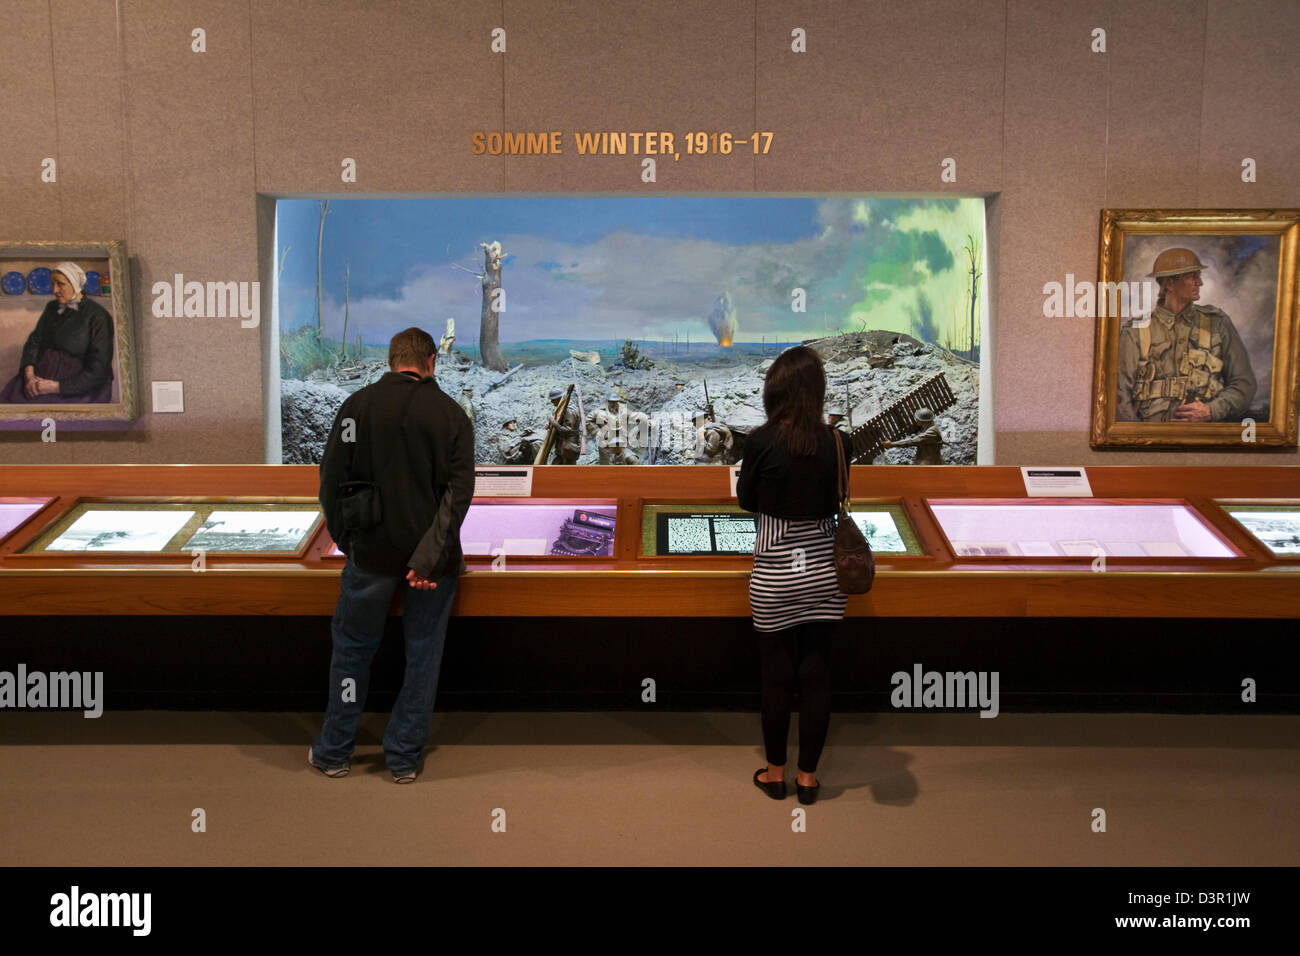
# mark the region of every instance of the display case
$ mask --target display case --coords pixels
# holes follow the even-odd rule
[[[460,529],[461,548],[466,557],[565,557],[612,557],[616,543],[618,499],[566,500],[567,499],[474,498]],[[340,559],[343,553],[334,545],[327,554]]]
[[[847,617],[999,617],[1300,618],[1300,562],[1292,552],[1300,503],[1300,468],[1089,467],[1093,499],[1029,499],[1018,468],[870,466],[851,469],[852,511],[873,544],[878,570],[872,591],[848,597]],[[341,564],[318,510],[319,471],[311,466],[0,466],[0,490],[18,523],[0,543],[0,611],[10,614],[331,615],[337,602]],[[460,532],[468,570],[458,583],[452,614],[482,617],[748,617],[754,522],[731,495],[730,468],[696,466],[628,467],[554,466],[533,469],[532,497],[475,499]],[[190,560],[195,551],[207,557],[201,568]]]
[[[1246,501],[1220,500],[1216,502],[1230,518],[1278,560],[1300,561],[1300,500],[1283,499],[1272,501],[1250,500]]]
[[[0,497],[0,544],[6,541],[10,535],[24,526],[51,503],[52,498],[44,497],[23,498],[17,497]]]
[[[659,557],[717,556],[744,556],[753,555],[756,533],[756,516],[732,504],[715,503],[647,501],[642,503],[641,555]],[[921,556],[925,553],[901,501],[858,501],[851,503],[850,515],[878,557]]]
[[[77,500],[17,553],[16,557],[32,556],[53,557],[74,554],[81,558],[130,555],[163,558],[182,555],[187,559],[200,552],[210,556],[300,557],[323,520],[319,505],[306,500],[275,500],[177,498],[161,499],[94,498]]]
[[[1182,500],[1042,499],[926,499],[926,503],[954,556],[963,559],[992,559],[998,561],[1032,560],[1125,559],[1149,563],[1154,559],[1162,563],[1184,559],[1240,559],[1245,556]]]

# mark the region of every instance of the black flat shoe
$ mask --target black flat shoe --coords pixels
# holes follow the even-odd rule
[[[814,786],[810,787],[796,784],[797,794],[799,803],[806,805],[810,805],[816,802],[820,787],[819,780]]]
[[[754,773],[753,778],[754,784],[771,798],[777,800],[783,800],[786,796],[786,790],[784,781],[778,782],[763,782],[758,779],[760,775],[767,771],[767,767],[761,767]]]

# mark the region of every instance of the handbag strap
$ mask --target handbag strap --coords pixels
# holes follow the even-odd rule
[[[841,441],[839,439],[839,432],[833,427],[829,426],[837,457],[837,482],[839,510],[840,514],[847,514],[848,510],[849,480],[848,469]]]

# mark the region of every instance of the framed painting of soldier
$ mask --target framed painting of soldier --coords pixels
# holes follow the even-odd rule
[[[70,420],[131,421],[138,415],[128,262],[123,241],[0,241],[0,424],[17,427],[51,418],[61,424]]]
[[[1096,314],[1093,409],[1090,442],[1093,447],[1296,446],[1297,440],[1300,296],[1297,256],[1300,246],[1300,210],[1106,210],[1102,210]]]

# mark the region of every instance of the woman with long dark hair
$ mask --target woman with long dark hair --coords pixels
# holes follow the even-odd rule
[[[827,735],[830,712],[829,662],[832,631],[845,612],[846,598],[837,587],[833,556],[838,490],[838,458],[834,442],[841,441],[848,462],[849,436],[826,425],[822,416],[826,385],[823,365],[815,350],[799,345],[782,353],[767,371],[763,396],[767,421],[748,436],[737,487],[739,505],[757,515],[757,531],[750,587],[751,610],[762,662],[762,723],[767,765],[754,773],[754,784],[775,800],[785,798],[786,747],[794,690],[799,689],[800,705],[797,791],[800,803],[813,804],[819,791],[816,770]]]

